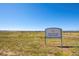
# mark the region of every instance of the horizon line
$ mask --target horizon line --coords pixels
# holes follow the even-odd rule
[[[32,30],[22,29],[16,29],[18,30],[14,29],[8,29],[10,30],[6,29],[1,30],[3,29],[0,30],[1,31],[45,31],[45,29],[43,30],[36,30],[32,29],[34,30],[30,29]],[[71,32],[79,32],[79,30],[63,30],[62,28],[62,31],[66,32],[64,31]]]

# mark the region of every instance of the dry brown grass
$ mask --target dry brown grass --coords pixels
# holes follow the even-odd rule
[[[79,48],[77,47],[75,47],[71,48],[73,47],[66,48],[62,48],[57,46],[61,46],[61,39],[53,38],[52,39],[48,38],[46,40],[46,46],[45,43],[45,33],[43,32],[0,32],[0,55],[1,55],[5,56],[3,55],[11,56],[15,55],[16,56],[22,56],[20,55],[25,56],[32,56],[30,55],[35,56],[50,56],[48,55],[53,56],[70,56],[74,55],[72,56],[77,55],[78,56],[79,55],[78,51],[79,53]],[[63,40],[62,38],[63,44],[63,46],[79,46],[79,40],[78,35],[79,37],[79,32],[70,32],[72,33],[68,32],[64,32],[62,33],[63,35]]]

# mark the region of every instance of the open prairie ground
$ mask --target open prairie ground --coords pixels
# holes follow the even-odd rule
[[[75,31],[74,32],[72,31],[63,31],[62,34],[62,45],[64,46],[61,46],[61,39],[59,38],[46,38],[46,41],[45,38],[45,32],[43,31],[0,31],[0,55],[3,56],[79,56],[79,32]]]

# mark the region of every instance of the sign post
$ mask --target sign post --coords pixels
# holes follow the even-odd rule
[[[46,29],[45,30],[45,45],[46,43],[46,39],[49,38],[60,38],[61,40],[61,48],[63,46],[62,43],[62,29],[58,28],[48,28]]]

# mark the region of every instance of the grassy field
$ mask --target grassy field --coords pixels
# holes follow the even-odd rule
[[[62,39],[63,47],[61,47],[61,39],[54,38],[50,39],[52,38],[47,38],[46,41],[46,45],[45,42],[45,32],[41,31],[31,32],[33,31],[0,31],[0,55],[3,56],[79,56],[79,32],[66,32],[66,31],[62,33],[63,35]]]

